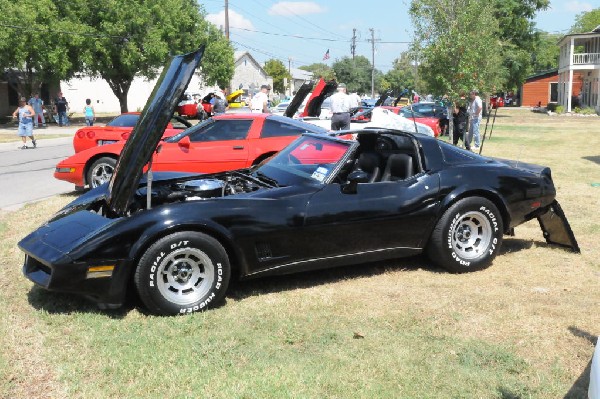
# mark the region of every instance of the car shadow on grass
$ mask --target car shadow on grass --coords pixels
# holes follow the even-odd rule
[[[41,310],[51,314],[93,313],[98,314],[115,319],[123,319],[132,310],[139,306],[137,298],[128,298],[123,306],[117,309],[101,309],[92,301],[80,295],[47,291],[34,285],[28,293],[28,302],[37,310]]]
[[[374,262],[310,271],[278,276],[270,276],[249,280],[240,281],[234,280],[230,283],[227,298],[236,300],[240,300],[254,296],[314,287],[332,284],[340,281],[372,277],[392,272],[413,272],[424,269],[434,273],[449,273],[443,269],[435,267],[425,256],[418,255],[412,257]]]
[[[424,254],[410,257],[317,270],[278,276],[270,276],[241,281],[233,278],[230,282],[226,299],[239,300],[265,294],[289,291],[331,284],[346,280],[365,278],[376,276],[392,272],[414,272],[420,270],[425,270],[433,274],[444,274],[449,273],[444,269],[436,266]],[[117,319],[123,318],[134,309],[145,315],[152,315],[144,307],[135,293],[135,289],[131,284],[128,288],[127,299],[121,308],[108,310],[101,309],[92,301],[75,294],[52,292],[33,286],[28,294],[29,303],[37,310],[42,310],[51,314],[94,313]],[[545,246],[545,243],[513,238],[504,239],[500,255],[531,248],[534,244],[538,246]],[[225,301],[215,307],[226,306]]]
[[[573,385],[565,395],[564,399],[586,398],[590,381],[591,367],[592,360],[590,357],[590,360],[582,373],[578,378]],[[598,337],[591,334],[574,326],[569,326],[568,329],[572,334],[589,342],[593,346],[597,344]]]

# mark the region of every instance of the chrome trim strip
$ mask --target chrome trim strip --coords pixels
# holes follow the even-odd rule
[[[358,252],[354,253],[339,255],[303,260],[280,265],[270,268],[247,274],[247,276],[251,276],[259,274],[278,269],[284,267],[317,261],[331,259],[335,259],[372,253],[376,253],[381,252],[401,249],[418,250],[422,250],[422,248],[408,247],[393,247],[389,248]]]

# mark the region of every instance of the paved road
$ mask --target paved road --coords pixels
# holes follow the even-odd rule
[[[75,188],[72,184],[54,179],[53,174],[56,164],[61,160],[73,154],[72,135],[80,126],[68,127],[50,127],[33,131],[37,138],[38,148],[22,150],[18,149],[19,141],[0,144],[0,210],[15,210],[27,203],[37,201],[57,194],[73,192]],[[49,134],[69,134],[69,137],[48,139],[43,137]],[[14,133],[16,140],[16,128],[0,128],[2,133]]]

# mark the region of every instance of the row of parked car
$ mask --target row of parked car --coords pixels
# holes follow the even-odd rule
[[[327,95],[332,89],[324,82],[320,82],[314,89],[312,84],[308,84],[299,91],[298,96],[303,98],[312,90],[312,99],[321,100],[319,110],[308,111],[307,101],[288,102],[281,112],[270,114],[235,113],[215,116],[193,127],[187,119],[181,116],[172,117],[165,130],[162,138],[161,151],[154,156],[153,163],[154,170],[183,170],[195,172],[209,172],[246,167],[257,164],[279,151],[302,133],[326,133],[329,127],[330,111]],[[93,188],[108,182],[112,176],[119,156],[141,114],[133,112],[119,115],[104,126],[83,127],[76,132],[73,139],[74,155],[62,161],[57,165],[54,175],[57,179],[68,181],[78,188],[88,187]],[[440,133],[440,107],[422,103],[403,107],[386,106],[382,108],[429,127],[436,138]],[[353,110],[352,128],[366,127],[371,121],[373,107],[362,106]],[[283,116],[284,113],[289,116],[304,115],[302,120]]]

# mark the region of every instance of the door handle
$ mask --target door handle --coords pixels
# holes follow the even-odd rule
[[[233,149],[236,150],[240,150],[244,149],[244,146],[233,146]]]

